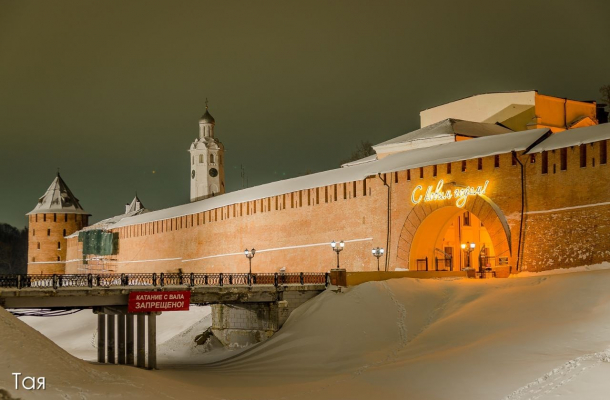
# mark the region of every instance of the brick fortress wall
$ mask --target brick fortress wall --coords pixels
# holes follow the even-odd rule
[[[253,272],[276,272],[284,266],[288,272],[312,271],[317,272],[327,271],[336,265],[336,257],[328,244],[333,240],[346,240],[345,250],[341,254],[341,266],[354,271],[376,270],[377,264],[370,251],[374,247],[386,247],[387,233],[387,189],[376,175],[365,180],[316,188],[228,206],[195,214],[116,229],[120,239],[117,272],[157,272],[182,270],[186,272],[248,272],[248,262],[242,250],[254,248],[258,249],[252,263]],[[579,147],[566,150],[566,169],[561,169],[560,150],[520,158],[525,167],[526,199],[521,249],[523,269],[534,270],[585,265],[608,259],[610,253],[609,228],[606,223],[610,205],[596,205],[609,201],[608,186],[609,175],[607,165],[600,162],[600,146],[608,147],[606,141],[587,145],[586,166],[580,167]],[[521,167],[512,161],[512,154],[508,154],[465,161],[465,172],[461,161],[451,163],[451,173],[445,164],[387,174],[386,179],[391,188],[391,218],[389,256],[390,270],[406,264],[398,250],[404,226],[414,206],[411,201],[411,194],[416,185],[435,186],[439,180],[477,187],[490,180],[486,194],[498,207],[509,226],[511,237],[508,265],[502,268],[514,270],[517,261],[521,212]],[[75,272],[79,253],[76,238],[70,238],[66,272]],[[489,220],[490,214],[480,206],[476,211],[488,213],[484,216]],[[542,166],[545,158],[548,168],[543,174]],[[471,196],[466,205],[476,200]]]

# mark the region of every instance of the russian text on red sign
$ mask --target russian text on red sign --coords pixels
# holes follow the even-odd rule
[[[178,311],[189,310],[190,302],[190,291],[156,291],[154,292],[133,292],[129,293],[128,310],[129,313],[167,311]]]

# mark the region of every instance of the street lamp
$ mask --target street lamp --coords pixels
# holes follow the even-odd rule
[[[251,276],[252,270],[251,265],[252,259],[254,256],[256,251],[253,247],[251,250],[245,249],[244,253],[247,258],[248,258],[249,262],[249,273]]]
[[[472,251],[474,251],[476,244],[474,243],[467,242],[466,244],[462,243],[461,247],[465,254],[465,258],[466,256],[467,258],[464,263],[467,264],[467,267],[470,267],[470,255]]]
[[[334,252],[335,251],[337,255],[337,269],[340,269],[339,260],[339,253],[344,249],[345,243],[342,241],[338,243],[336,243],[333,239],[333,242],[331,242],[331,246]]]
[[[372,255],[377,258],[378,269],[378,273],[380,270],[379,261],[380,257],[384,254],[384,249],[379,247],[375,247],[377,248],[372,249]]]

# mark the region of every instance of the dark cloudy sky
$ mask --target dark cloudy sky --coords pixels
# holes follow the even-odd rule
[[[538,89],[541,93],[584,100],[598,100],[598,87],[610,83],[610,0],[511,0],[309,1],[102,1],[0,0],[0,221],[23,227],[26,221],[24,214],[33,208],[54,177],[57,167],[86,210],[97,220],[121,213],[136,190],[147,208],[156,209],[189,202],[189,146],[198,133],[198,122],[207,96],[216,124],[216,135],[226,146],[226,178],[228,191],[241,188],[240,163],[246,168],[251,186],[296,175],[308,169],[316,171],[337,167],[361,139],[379,142],[419,127],[419,110],[480,92]]]

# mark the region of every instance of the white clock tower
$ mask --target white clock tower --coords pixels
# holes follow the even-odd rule
[[[194,141],[190,147],[190,163],[191,167],[190,178],[191,184],[190,201],[192,202],[200,200],[225,193],[224,160],[224,147],[222,143],[214,137],[214,131],[215,121],[208,111],[208,103],[206,99],[206,110],[199,122],[199,138]]]

